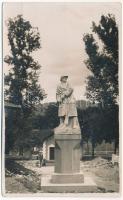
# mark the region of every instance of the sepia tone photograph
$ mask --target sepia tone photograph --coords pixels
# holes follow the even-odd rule
[[[112,197],[120,194],[121,190],[120,170],[121,168],[121,150],[119,118],[120,98],[120,92],[119,88],[120,84],[121,56],[121,2],[110,2],[4,2],[2,5],[2,18],[3,84],[3,113],[2,136],[2,192],[4,196],[41,196],[47,194],[52,196],[56,194],[63,195],[91,195],[96,194],[101,195],[105,194]]]

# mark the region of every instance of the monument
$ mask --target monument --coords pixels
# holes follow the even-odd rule
[[[77,114],[76,103],[75,99],[73,95],[73,89],[67,81],[68,77],[69,76],[61,76],[60,80],[60,84],[57,86],[56,95],[56,99],[59,105],[58,111],[58,115],[60,119],[60,123],[59,126],[54,129],[55,149],[55,165],[54,172],[47,180],[42,179],[42,189],[46,192],[93,192],[96,190],[96,186],[92,179],[88,177],[84,177],[84,175],[80,170],[80,150],[81,132],[78,120]]]

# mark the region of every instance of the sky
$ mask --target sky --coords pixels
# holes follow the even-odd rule
[[[87,58],[86,52],[84,43],[82,39],[85,33],[91,33],[92,20],[98,24],[102,14],[106,15],[109,13],[114,14],[116,19],[117,24],[120,25],[121,15],[121,3],[105,3],[107,2],[99,3],[47,3],[35,2],[22,3],[12,2],[10,3],[4,3],[3,6],[3,56],[10,54],[10,46],[8,45],[7,30],[6,22],[8,18],[12,18],[17,16],[18,14],[22,14],[25,20],[29,20],[33,27],[38,27],[40,33],[41,39],[41,48],[32,55],[39,63],[42,67],[40,71],[39,82],[42,88],[44,88],[47,94],[47,98],[42,102],[47,102],[56,101],[56,88],[59,83],[61,75],[68,75],[69,79],[68,80],[74,89],[74,95],[77,100],[86,99],[85,95],[86,89],[86,85],[87,77],[90,73],[86,66],[84,62]],[[5,74],[10,68],[5,62],[3,65]],[[95,37],[100,44],[99,40],[96,35]]]

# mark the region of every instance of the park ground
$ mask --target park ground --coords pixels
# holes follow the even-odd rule
[[[41,175],[47,175],[51,174],[54,170],[54,164],[52,163],[47,163],[47,166],[39,167],[39,161],[37,160],[18,160],[8,159],[10,160],[6,160],[6,167],[5,190],[7,194],[10,193],[28,193],[26,194],[33,193],[42,193],[41,186]],[[82,161],[80,165],[81,171],[83,171],[85,175],[92,177],[95,182],[96,182],[97,186],[97,193],[114,193],[114,192],[118,193],[119,191],[119,167],[116,163],[115,165],[110,161],[106,159],[100,158],[102,157],[97,157],[97,158],[90,160]]]

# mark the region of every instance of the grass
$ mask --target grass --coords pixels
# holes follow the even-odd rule
[[[14,176],[17,183],[19,185],[20,182],[26,189],[26,193],[27,191],[27,190],[34,193],[41,189],[40,186],[40,178],[35,172],[31,170],[26,168],[20,164],[16,162],[17,161],[11,159],[7,159],[5,162],[5,168],[6,178],[8,177],[12,177]],[[18,193],[19,191],[19,187],[17,191]],[[9,181],[11,180],[9,179],[8,179]],[[7,188],[6,189],[7,191]]]

